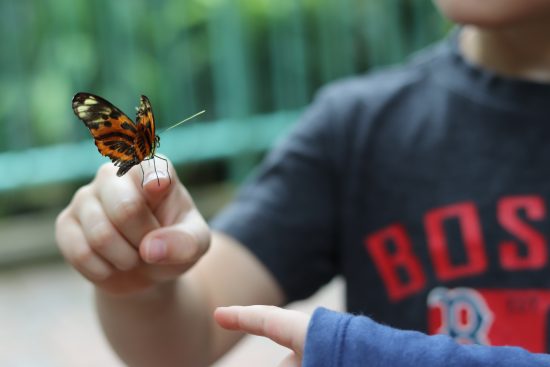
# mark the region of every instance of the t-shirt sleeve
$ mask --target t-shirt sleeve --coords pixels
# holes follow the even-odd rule
[[[379,324],[367,317],[335,312],[320,308],[313,313],[308,329],[302,367],[334,367],[359,366],[380,367],[384,366],[403,367],[461,367],[465,366],[476,367],[498,366],[503,367],[550,367],[550,355],[530,353],[524,349],[517,347],[495,347],[476,345],[460,345],[448,336],[440,335],[429,336],[415,331],[403,331]]]
[[[291,131],[268,155],[253,177],[240,191],[236,199],[211,222],[212,229],[220,231],[234,238],[247,247],[272,273],[285,293],[288,302],[307,297],[332,278],[337,271],[336,266],[338,262],[335,250],[335,176],[332,159],[329,153],[331,148],[330,115],[331,97],[326,93],[320,93]]]

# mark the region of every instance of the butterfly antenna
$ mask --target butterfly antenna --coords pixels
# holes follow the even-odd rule
[[[163,133],[180,125],[206,112],[207,111],[203,110],[199,112],[169,127],[161,131],[161,133]]]

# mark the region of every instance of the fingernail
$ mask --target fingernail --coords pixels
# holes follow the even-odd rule
[[[167,246],[165,241],[157,238],[151,240],[148,247],[146,253],[148,262],[157,262],[165,258],[167,253]]]
[[[168,175],[166,171],[158,170],[159,171],[154,171],[146,173],[144,179],[144,185],[154,180],[156,181],[158,176],[159,179],[166,178],[168,177]]]

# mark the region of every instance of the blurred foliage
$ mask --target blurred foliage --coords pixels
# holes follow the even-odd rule
[[[201,109],[208,110],[205,120],[243,116],[279,110],[295,109],[305,105],[320,85],[336,78],[364,71],[368,68],[402,60],[405,55],[441,37],[448,27],[439,16],[429,0],[189,0],[1,0],[0,8],[0,151],[16,150],[83,139],[89,134],[71,113],[70,102],[73,94],[79,91],[88,91],[105,97],[131,115],[141,93],[151,98],[159,126],[165,127]]]

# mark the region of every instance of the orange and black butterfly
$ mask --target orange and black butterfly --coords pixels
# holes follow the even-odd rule
[[[168,169],[168,163],[166,159],[155,155],[155,150],[159,146],[160,138],[155,133],[155,124],[154,117],[150,102],[146,96],[141,96],[135,122],[120,110],[105,99],[89,93],[77,93],[72,99],[72,108],[77,117],[82,120],[90,131],[100,154],[109,157],[115,166],[119,167],[116,176],[122,176],[134,166],[146,160],[154,159],[156,157],[165,161]],[[159,177],[157,172],[157,181],[160,185]]]

